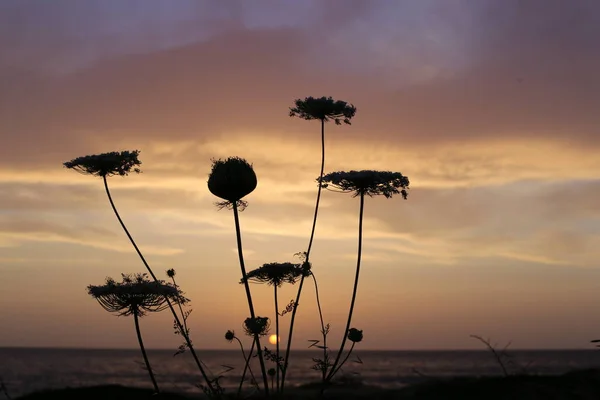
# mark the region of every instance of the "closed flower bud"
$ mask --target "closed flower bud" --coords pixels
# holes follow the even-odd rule
[[[213,160],[212,169],[208,181],[208,187],[211,193],[218,197],[223,199],[230,203],[236,203],[255,189],[257,185],[257,178],[252,166],[244,159],[237,157],[230,157],[225,160]]]
[[[355,343],[361,342],[363,338],[363,331],[355,328],[350,328],[348,332],[348,340],[349,340]]]
[[[225,339],[230,342],[234,340],[235,336],[235,335],[234,331],[228,330],[225,335]]]

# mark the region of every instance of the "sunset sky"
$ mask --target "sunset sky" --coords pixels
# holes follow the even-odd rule
[[[237,0],[215,1],[172,0],[2,0],[0,10],[0,346],[137,347],[132,318],[109,315],[85,292],[86,285],[145,270],[111,211],[101,180],[62,168],[62,162],[87,154],[139,149],[143,173],[108,179],[116,205],[152,268],[164,279],[167,268],[175,268],[183,290],[192,299],[191,334],[197,348],[234,348],[222,337],[229,328],[242,334],[242,321],[249,315],[238,262],[232,211],[218,211],[206,184],[212,158],[240,156],[253,163],[259,182],[240,216],[247,267],[252,270],[267,262],[297,262],[293,255],[307,247],[321,157],[319,123],[288,117],[295,98],[332,96],[358,107],[351,126],[326,124],[326,170],[376,169],[402,172],[411,182],[409,199],[366,198],[362,271],[353,326],[364,331],[363,349],[479,349],[482,345],[468,336],[473,333],[516,348],[592,348],[588,340],[600,338],[600,52],[600,3],[594,0]],[[332,323],[331,342],[339,345],[350,300],[356,262],[359,199],[324,190],[311,260],[319,283],[326,322]],[[300,303],[294,348],[306,348],[320,331],[313,284],[308,280]],[[170,312],[146,316],[140,323],[148,347],[176,349],[181,340],[173,334]],[[253,284],[258,315],[273,317],[272,288]],[[298,287],[282,288],[280,302],[287,305]]]

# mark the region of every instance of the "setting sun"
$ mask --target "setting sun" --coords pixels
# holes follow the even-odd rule
[[[277,340],[277,335],[273,334],[269,336],[269,340],[270,344],[274,344],[273,345],[277,343],[278,339]],[[280,339],[279,340],[280,342]]]

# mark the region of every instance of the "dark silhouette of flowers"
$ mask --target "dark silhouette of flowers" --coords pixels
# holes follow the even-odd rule
[[[268,317],[262,317],[259,316],[255,317],[250,317],[245,319],[244,324],[244,329],[245,333],[249,336],[253,336],[257,335],[260,336],[264,336],[268,334],[270,327],[270,322]]]
[[[298,117],[307,120],[320,120],[326,122],[332,119],[338,126],[343,122],[349,125],[351,124],[350,120],[355,116],[356,109],[353,105],[341,100],[335,100],[331,97],[325,97],[315,98],[311,96],[302,99],[295,99],[295,107],[290,108],[289,116],[294,117]]]
[[[285,263],[280,263],[274,262],[272,263],[267,263],[260,267],[247,273],[246,277],[242,279],[240,283],[246,281],[250,281],[258,283],[266,283],[269,285],[280,287],[285,283],[295,284],[297,281],[304,273],[301,265],[287,262]]]
[[[355,197],[361,194],[371,196],[382,195],[389,199],[394,195],[401,194],[404,199],[407,199],[408,194],[407,190],[409,187],[409,179],[398,172],[363,170],[362,171],[334,172],[324,175],[321,179],[317,178],[317,182],[321,182],[321,186],[325,188],[332,186],[339,191],[346,192],[353,192]]]
[[[351,126],[351,119],[356,115],[356,109],[353,105],[341,100],[335,100],[331,97],[325,97],[315,98],[311,96],[303,99],[295,99],[294,106],[289,109],[289,113],[290,117],[298,117],[305,120],[316,120],[320,121],[321,129],[321,156],[320,177],[323,176],[325,164],[325,122],[333,120],[336,125],[341,125],[342,122]],[[281,392],[283,392],[293,335],[297,307],[294,307],[291,317],[282,379],[281,388]],[[317,192],[312,228],[306,252],[304,252],[306,263],[308,265],[315,233],[321,194],[321,186],[319,185]],[[303,275],[300,280],[296,297],[295,304],[299,304],[305,277],[309,275]],[[322,319],[322,312],[319,301],[317,305],[321,319],[322,332],[325,332],[325,325]],[[326,337],[323,335],[324,349],[324,353],[326,353]],[[315,280],[315,290],[318,290]]]
[[[234,340],[235,337],[236,339],[235,332],[231,330],[228,330],[225,335],[225,339],[230,342]]]
[[[182,292],[174,286],[160,281],[151,281],[147,279],[147,274],[143,274],[129,275],[122,274],[122,282],[117,282],[111,278],[107,278],[105,284],[99,286],[89,285],[87,289],[89,294],[106,310],[121,316],[133,315],[139,344],[149,374],[156,393],[160,392],[148,359],[141,335],[138,319],[150,312],[159,312],[167,308],[167,298],[184,304],[187,300]]]
[[[188,301],[175,286],[158,281],[149,281],[146,273],[132,275],[122,274],[122,282],[118,283],[113,278],[107,278],[105,284],[100,286],[88,285],[88,292],[92,297],[96,299],[105,310],[125,316],[137,314],[140,318],[148,312],[159,312],[169,307],[166,303],[167,298],[184,303]]]
[[[277,289],[285,283],[295,284],[298,279],[308,273],[310,269],[304,268],[301,264],[285,263],[267,263],[260,267],[251,271],[242,279],[240,283],[245,283],[249,281],[260,283],[266,283],[274,287],[274,295],[276,338],[280,337],[279,317],[280,316]],[[276,375],[277,389],[280,390],[280,372],[282,365],[278,363]],[[280,356],[280,344],[278,339],[276,342],[276,359],[279,360]]]
[[[233,210],[238,254],[239,261],[242,277],[246,277],[246,271],[243,253],[239,215],[239,209],[243,209],[248,205],[242,198],[253,191],[257,185],[257,178],[252,166],[245,159],[238,157],[230,157],[224,160],[212,160],[213,162],[211,170],[207,184],[210,192],[226,201],[216,203],[219,209],[226,208]],[[256,342],[257,352],[260,364],[265,394],[268,398],[269,392],[267,375],[262,351],[260,343],[260,335],[255,333],[254,338]],[[248,306],[252,320],[256,318],[252,296],[248,282],[243,279]]]
[[[325,380],[326,382],[330,381],[340,368],[342,364],[338,365],[341,357],[347,340],[350,335],[350,329],[356,298],[361,264],[362,246],[363,224],[364,202],[365,196],[372,197],[378,195],[382,195],[387,198],[391,198],[395,195],[399,194],[406,200],[408,195],[409,183],[409,178],[398,172],[363,170],[362,171],[334,172],[323,176],[322,179],[316,178],[320,186],[325,188],[334,187],[330,190],[346,193],[353,193],[353,197],[360,196],[358,246],[357,263],[352,297],[346,326],[339,350],[335,360]],[[352,330],[352,338],[358,338],[357,333]],[[353,340],[353,347],[356,342]]]
[[[351,328],[348,332],[348,340],[355,343],[360,342],[362,341],[363,337],[363,331],[355,328]]]
[[[64,167],[86,174],[103,177],[117,175],[122,176],[126,176],[132,171],[136,173],[142,172],[138,166],[142,164],[138,157],[140,152],[136,150],[133,151],[110,152],[96,155],[90,155],[79,157],[67,162],[63,163]]]
[[[124,223],[116,207],[109,189],[107,177],[117,175],[122,176],[126,176],[132,171],[139,174],[141,162],[138,157],[140,152],[136,150],[133,151],[110,152],[97,155],[90,155],[79,157],[67,162],[63,163],[64,167],[86,174],[102,177],[104,186],[109,202],[114,213],[123,230],[152,278],[155,282],[159,281]],[[212,384],[213,380],[208,377],[187,333],[187,330],[179,319],[178,315],[169,298],[165,298],[167,306],[171,311],[174,317],[178,332],[182,332],[187,346],[189,349],[203,378],[207,384],[208,390],[215,395],[216,392]]]
[[[238,157],[230,157],[224,160],[213,160],[212,169],[209,175],[208,186],[210,192],[216,196],[225,200],[225,202],[220,202],[216,204],[221,208],[226,207],[231,208],[234,203],[245,207],[246,203],[241,199],[254,191],[257,185],[257,178],[252,166],[245,159]]]

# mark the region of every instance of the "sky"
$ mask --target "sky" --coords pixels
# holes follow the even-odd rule
[[[594,0],[306,0],[199,1],[117,0],[0,1],[0,305],[0,346],[132,348],[137,345],[132,319],[108,314],[85,292],[88,284],[102,284],[106,277],[145,271],[111,210],[100,179],[67,170],[61,164],[80,155],[139,149],[143,173],[108,179],[118,209],[153,270],[164,279],[166,270],[175,267],[179,284],[191,301],[190,333],[197,348],[231,349],[223,336],[229,328],[242,334],[242,322],[249,315],[239,268],[232,212],[218,209],[206,183],[212,159],[239,155],[253,164],[259,182],[240,218],[247,269],[271,262],[298,262],[293,253],[307,250],[321,158],[319,123],[288,117],[295,98],[330,96],[354,104],[358,110],[351,126],[326,124],[326,171],[371,169],[401,172],[411,180],[409,199],[371,197],[365,201],[362,270],[352,326],[364,331],[363,349],[481,349],[481,343],[469,337],[472,333],[515,348],[591,348],[589,341],[600,335],[600,267],[600,115],[600,4]],[[348,310],[356,264],[359,198],[324,190],[311,260],[319,286],[325,321],[331,324],[330,343],[339,344]],[[303,349],[321,335],[313,283],[307,280],[298,310],[294,348]],[[148,348],[176,348],[179,344],[168,311],[146,316],[140,323]],[[252,285],[258,315],[273,317],[272,289],[264,285]],[[280,289],[280,305],[294,298],[297,285]],[[289,315],[282,318],[283,334],[287,332]]]

